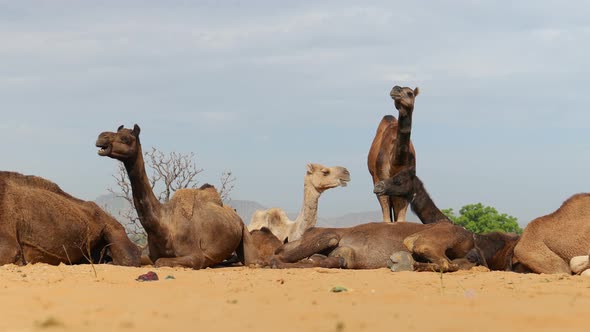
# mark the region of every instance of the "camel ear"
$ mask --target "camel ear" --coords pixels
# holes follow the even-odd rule
[[[120,125],[117,130],[117,132],[124,128],[124,125]]]
[[[417,97],[419,95],[420,91],[420,90],[417,86],[414,90],[414,97]]]
[[[133,136],[138,137],[140,133],[140,127],[136,124],[134,124],[134,127],[132,133]]]
[[[310,163],[309,162],[306,166],[306,169],[308,174],[312,174],[314,171],[314,164]]]

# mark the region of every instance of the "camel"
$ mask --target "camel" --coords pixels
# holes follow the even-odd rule
[[[66,264],[97,263],[105,260],[107,251],[115,265],[139,266],[141,253],[139,248],[129,240],[122,225],[92,202],[83,201],[66,193],[56,184],[40,177],[11,172],[0,172],[0,265],[9,264],[25,265],[29,263]]]
[[[319,198],[324,191],[341,186],[345,187],[350,180],[350,173],[346,168],[338,166],[328,167],[318,164],[307,164],[307,171],[304,178],[304,194],[303,205],[298,216],[294,221],[290,221],[283,209],[275,208],[255,211],[248,227],[250,231],[266,227],[282,241],[293,241],[299,239],[306,230],[316,225]]]
[[[312,228],[305,232],[300,240],[287,243],[277,249],[271,260],[272,265],[279,268],[296,267],[314,267],[364,269],[379,268],[389,266],[391,254],[405,251],[421,261],[411,262],[415,271],[436,271],[449,272],[458,270],[463,264],[462,260],[486,266],[493,270],[510,270],[512,266],[512,251],[518,239],[516,235],[497,232],[478,235],[450,222],[435,206],[412,167],[404,169],[392,178],[377,184],[375,192],[380,195],[411,197],[410,202],[412,210],[422,217],[425,224],[407,222],[401,223],[369,223],[347,228]],[[409,184],[414,184],[414,188],[410,188]]]
[[[390,197],[402,197],[411,202],[411,209],[419,218],[424,224],[443,223],[451,223],[451,221],[436,205],[426,190],[421,180],[416,176],[415,167],[411,166],[402,169],[390,179],[379,181],[374,188],[374,193],[378,195],[386,195]],[[512,259],[514,248],[519,240],[519,236],[511,233],[495,232],[482,234],[473,234],[475,242],[474,249],[478,251],[479,264],[489,266],[492,270],[511,270],[513,265]],[[444,236],[441,232],[430,231],[416,236],[412,236],[404,240],[404,243],[409,250],[414,251],[416,246],[424,246],[428,247],[430,243],[438,242],[437,237]]]
[[[572,272],[580,273],[585,269],[572,270],[570,263],[574,257],[588,255],[590,248],[590,193],[579,193],[569,198],[553,213],[536,218],[526,226],[519,242],[514,249],[514,261],[536,273],[561,273],[572,274]]]
[[[396,108],[399,112],[399,117],[397,121],[394,116],[388,115],[384,116],[378,127],[368,155],[368,168],[373,180],[374,185],[381,180],[390,178],[402,168],[408,166],[415,166],[416,164],[414,147],[410,139],[411,133],[411,125],[415,99],[419,93],[419,88],[412,89],[407,87],[394,86],[391,91],[390,95],[394,102]],[[382,212],[384,222],[401,221],[406,221],[407,208],[409,204],[405,199],[398,197],[377,196]]]
[[[448,218],[436,205],[424,187],[423,183],[416,175],[414,166],[402,168],[396,175],[388,179],[377,182],[374,187],[374,193],[379,196],[394,197],[400,197],[409,202],[412,210],[424,224],[435,223],[441,221],[451,222]]]
[[[235,210],[223,204],[219,195],[213,186],[205,185],[198,189],[179,189],[169,201],[162,204],[154,195],[146,174],[140,140],[140,127],[136,124],[132,130],[120,126],[116,132],[104,132],[99,135],[95,145],[99,148],[98,155],[120,160],[126,168],[131,184],[134,203],[139,219],[147,234],[148,239],[149,257],[156,267],[167,266],[181,266],[196,269],[200,269],[217,264],[230,257],[234,251],[238,253],[241,262],[247,265],[257,262],[256,250],[251,241],[250,234]]]

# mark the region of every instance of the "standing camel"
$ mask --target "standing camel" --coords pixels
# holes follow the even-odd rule
[[[142,150],[139,137],[140,128],[137,124],[132,130],[120,126],[116,132],[104,132],[99,135],[96,144],[99,156],[105,156],[122,161],[130,178],[134,203],[139,219],[147,234],[148,240],[149,256],[156,267],[165,266],[181,266],[199,269],[217,264],[228,258],[236,251],[242,262],[248,265],[255,262],[257,255],[251,241],[250,234],[240,218],[232,208],[223,204],[219,195],[213,186],[205,185],[199,189],[179,189],[169,202],[162,204],[154,195],[145,170]]]
[[[265,210],[257,210],[253,215],[248,228],[251,231],[265,227],[269,229],[281,242],[288,241],[293,241],[299,239],[306,230],[316,225],[317,221],[318,204],[320,196],[324,191],[341,186],[345,187],[350,180],[350,173],[346,168],[338,166],[328,167],[318,164],[308,164],[306,173],[304,179],[304,191],[303,204],[299,214],[295,221],[290,221],[283,209],[273,208]]]
[[[391,91],[390,95],[394,102],[396,108],[399,112],[399,117],[397,121],[394,116],[388,115],[384,116],[378,127],[368,155],[368,167],[374,183],[391,177],[404,167],[409,166],[415,166],[416,162],[415,157],[415,151],[413,145],[410,140],[411,132],[412,116],[415,99],[419,93],[419,88],[412,89],[407,87],[403,87],[395,86]],[[400,197],[377,196],[382,212],[384,222],[401,221],[405,221],[409,202]]]

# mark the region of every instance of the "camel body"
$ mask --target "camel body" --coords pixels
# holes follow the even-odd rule
[[[391,115],[384,116],[379,124],[374,138],[370,148],[367,160],[368,168],[374,184],[381,180],[389,179],[404,167],[416,165],[415,151],[410,139],[412,118],[415,98],[419,93],[419,88],[413,90],[406,87],[395,86],[392,90],[390,94],[395,103],[396,108],[399,112],[399,118],[397,119]],[[408,206],[409,202],[401,197],[390,197],[381,195],[377,197],[381,208],[384,222],[401,221],[405,221]]]
[[[414,263],[414,269],[420,271],[457,271],[461,266],[453,260],[470,258],[470,262],[487,265],[490,269],[503,270],[509,269],[505,260],[499,259],[498,255],[504,255],[505,248],[513,247],[515,242],[509,236],[498,242],[495,238],[497,234],[482,235],[477,236],[461,227],[447,222],[441,222],[428,225],[410,222],[400,223],[387,223],[378,222],[359,225],[347,228],[313,228],[308,230],[300,240],[287,243],[276,250],[276,254],[271,260],[273,266],[281,268],[298,267],[314,267],[360,269],[371,269],[387,267],[390,262],[390,257],[393,253],[405,251],[424,261]],[[485,245],[477,246],[489,241],[493,241],[500,244],[493,248]]]
[[[69,264],[86,263],[90,260],[95,263],[106,257],[107,249],[115,265],[140,266],[140,249],[129,240],[122,225],[92,202],[83,201],[64,192],[54,183],[36,176],[28,176],[12,172],[0,172],[0,265],[7,264],[47,263],[54,265],[62,263]]]
[[[590,248],[590,193],[581,193],[572,196],[563,203],[555,212],[535,219],[526,226],[519,242],[514,249],[514,261],[537,273],[564,273],[571,274],[570,262],[574,257],[588,255]]]

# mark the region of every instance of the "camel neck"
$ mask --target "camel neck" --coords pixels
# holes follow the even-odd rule
[[[321,193],[316,190],[307,177],[304,180],[304,191],[303,204],[299,214],[295,221],[293,226],[293,230],[290,235],[289,242],[299,237],[308,229],[315,226],[317,222],[317,214],[319,198]]]
[[[138,217],[142,225],[148,234],[158,232],[160,212],[160,203],[154,194],[146,173],[145,168],[142,150],[139,146],[136,159],[124,162],[125,167],[129,177],[132,190],[134,204],[137,212]]]
[[[418,216],[422,223],[427,224],[434,223],[443,220],[449,220],[438,208],[425,189],[422,182],[419,178],[415,177],[414,182],[414,186],[415,190],[413,198],[410,199],[411,203],[411,208],[414,213]]]
[[[405,166],[409,163],[410,149],[410,138],[411,134],[412,118],[413,108],[409,109],[404,109],[404,112],[399,112],[398,124],[397,133],[397,140],[394,153],[393,164],[395,166]]]

